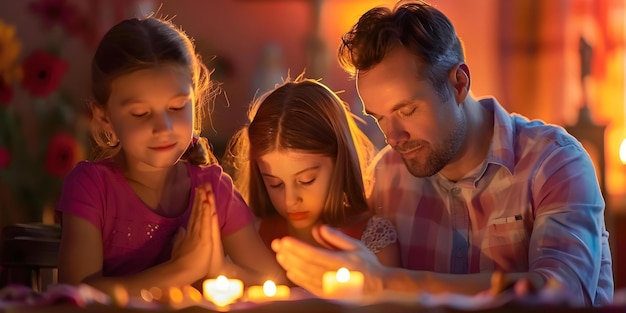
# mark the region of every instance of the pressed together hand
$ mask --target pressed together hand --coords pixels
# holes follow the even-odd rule
[[[218,273],[222,266],[224,257],[216,209],[214,193],[210,184],[206,184],[197,188],[195,192],[194,202],[186,230],[180,229],[175,238],[172,253],[171,260],[175,262],[179,262],[183,268],[193,271],[194,279],[197,280],[213,276]]]

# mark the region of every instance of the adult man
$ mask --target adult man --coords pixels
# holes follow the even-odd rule
[[[604,203],[591,160],[580,144],[561,128],[509,114],[492,98],[475,100],[470,93],[470,70],[464,59],[464,52],[453,26],[443,13],[424,2],[401,1],[393,9],[375,8],[367,12],[344,37],[339,52],[339,62],[355,76],[358,90],[366,112],[375,117],[389,144],[380,154],[375,165],[375,187],[370,199],[374,208],[394,221],[398,230],[403,269],[384,268],[356,243],[325,227],[315,234],[320,240],[344,252],[328,252],[310,247],[288,238],[275,242],[273,248],[291,280],[315,292],[319,291],[321,272],[343,266],[366,272],[368,290],[390,289],[435,292],[455,292],[472,294],[488,289],[493,272],[505,272],[509,280],[520,280],[541,287],[549,280],[556,281],[582,305],[601,305],[613,301],[613,283],[608,236],[604,223]]]

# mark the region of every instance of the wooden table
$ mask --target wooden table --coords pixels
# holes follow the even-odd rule
[[[365,306],[349,307],[319,299],[309,299],[305,300],[269,303],[242,310],[229,311],[243,313],[291,313],[295,312],[300,313],[326,312],[331,313],[377,313],[381,312],[392,313],[465,313],[469,312],[484,313],[536,313],[540,312],[561,313],[581,313],[585,312],[598,313],[609,313],[626,312],[626,307],[618,307],[614,306],[598,308],[576,308],[545,306],[525,306],[509,305],[485,310],[469,311],[443,307],[427,308],[417,305],[390,303],[382,303]],[[88,312],[103,313],[119,312],[124,313],[170,313],[174,312],[189,313],[206,313],[221,312],[202,307],[194,306],[181,309],[173,309],[169,308],[153,309],[124,308],[104,305],[92,305],[84,308],[60,304],[62,305],[34,306],[27,306],[6,310],[12,313],[32,313],[39,312],[62,313],[84,313]]]

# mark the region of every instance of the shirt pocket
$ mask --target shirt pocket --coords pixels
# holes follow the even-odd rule
[[[501,270],[507,272],[524,271],[528,271],[528,258],[529,236],[522,219],[515,219],[515,217],[498,219],[490,224],[487,229],[481,247],[481,252],[480,265],[481,271],[486,271]]]

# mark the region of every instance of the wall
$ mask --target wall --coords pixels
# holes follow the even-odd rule
[[[200,52],[208,59],[212,54],[216,54],[216,61],[222,59],[233,67],[229,75],[219,77],[231,107],[226,108],[224,98],[217,102],[213,120],[216,133],[210,132],[206,134],[212,139],[218,151],[231,133],[245,122],[245,111],[254,94],[253,79],[261,61],[261,52],[265,44],[272,43],[280,48],[283,58],[281,66],[284,76],[289,69],[292,77],[305,70],[307,63],[306,39],[314,33],[314,1],[231,0],[215,1],[188,0],[184,1],[166,0],[159,9],[161,15],[175,16],[173,20],[184,28],[196,41]],[[450,15],[465,43],[468,61],[472,67],[474,93],[498,95],[497,67],[489,63],[497,56],[492,34],[496,31],[494,18],[497,0],[483,0],[481,7],[466,1],[432,1]],[[341,97],[352,105],[355,112],[361,111],[354,87],[354,82],[336,63],[336,51],[342,34],[348,30],[368,8],[378,5],[392,5],[395,1],[388,0],[336,1],[322,1],[320,19],[319,32],[325,44],[326,59],[322,70],[323,76],[319,77],[335,91],[343,91]],[[382,144],[382,139],[376,128],[371,123],[367,130]],[[474,32],[477,28],[485,31]],[[465,16],[473,16],[471,20]]]

